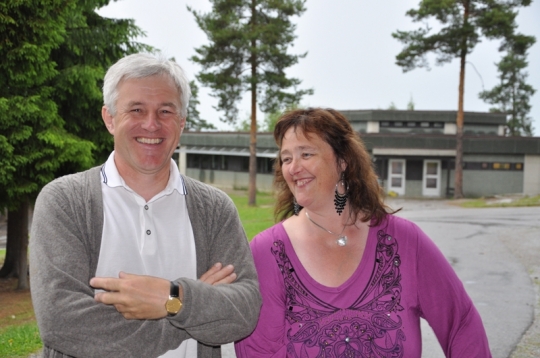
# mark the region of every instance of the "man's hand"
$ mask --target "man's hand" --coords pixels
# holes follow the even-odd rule
[[[113,278],[95,277],[90,280],[90,285],[94,288],[106,291],[96,293],[94,299],[98,302],[109,305],[113,305],[126,319],[159,319],[167,316],[165,305],[170,293],[170,281],[157,277],[129,274],[121,271],[118,278]],[[221,263],[217,263],[201,276],[200,281],[212,285],[233,283],[237,276],[232,265],[228,265],[223,267]],[[183,300],[183,291],[180,285],[180,299]]]
[[[221,263],[217,262],[219,263],[214,264],[211,268],[200,277],[200,281],[207,283],[211,285],[223,284],[227,284],[231,283],[235,280],[237,276],[234,272],[234,266],[230,265],[223,267]]]
[[[120,272],[119,278],[109,278],[95,277],[90,280],[90,285],[95,288],[107,291],[96,293],[94,298],[98,302],[113,306],[127,319],[157,319],[165,317],[167,314],[165,307],[165,303],[170,294],[170,282],[165,279],[149,276],[136,275]]]

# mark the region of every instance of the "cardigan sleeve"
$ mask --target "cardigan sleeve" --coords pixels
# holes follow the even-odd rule
[[[88,281],[94,274],[99,247],[93,240],[101,235],[101,217],[92,217],[92,210],[87,210],[92,200],[90,190],[82,179],[84,175],[80,175],[64,177],[49,184],[40,192],[35,205],[30,240],[30,275],[32,299],[37,320],[44,347],[44,356],[51,357],[85,356],[90,357],[155,357],[163,354],[168,350],[177,348],[188,335],[171,326],[167,320],[127,320],[111,306],[101,304],[94,301],[94,292]]]
[[[412,223],[412,231],[417,233],[418,244],[417,253],[418,294],[421,316],[427,320],[436,335],[446,357],[491,357],[486,333],[480,316],[462,283],[446,258],[429,237],[420,229]]]
[[[233,202],[225,193],[186,177],[188,210],[195,238],[197,255],[197,271],[199,277],[215,263],[220,262],[224,265],[233,264],[237,279],[232,284],[209,285],[200,281],[183,278],[177,280],[182,286],[184,293],[183,307],[179,314],[168,319],[172,325],[186,331],[191,337],[204,344],[213,346],[232,342],[248,335],[254,328],[257,322],[261,304],[257,275],[246,235]]]
[[[253,333],[246,338],[236,343],[235,346],[236,353],[238,358],[282,357],[286,357],[285,322],[285,291],[284,282],[275,259],[271,251],[272,245],[275,239],[274,232],[275,226],[256,236],[250,244],[253,254],[257,271],[259,276],[261,293],[263,300],[259,321]]]

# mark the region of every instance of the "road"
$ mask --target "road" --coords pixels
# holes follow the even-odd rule
[[[538,343],[539,321],[534,322],[535,310],[538,300],[538,286],[540,274],[540,207],[467,209],[453,205],[451,201],[437,200],[414,200],[394,199],[388,202],[392,208],[404,208],[398,215],[414,221],[430,236],[443,252],[458,274],[479,311],[484,323],[494,358],[509,358],[516,347],[527,346],[521,350],[529,353],[514,354],[512,358],[540,357],[540,344],[530,347],[531,341]],[[423,358],[443,358],[444,354],[428,324],[423,322]],[[223,358],[235,358],[233,346],[229,344],[222,348]],[[529,330],[529,340],[522,340],[523,335]]]

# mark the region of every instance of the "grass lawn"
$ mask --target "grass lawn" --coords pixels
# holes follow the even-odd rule
[[[39,351],[42,345],[35,319],[29,291],[15,291],[16,280],[12,279],[2,280],[0,282],[0,294],[2,301],[0,308],[0,358],[10,358],[27,357],[31,354]],[[257,193],[257,206],[253,207],[248,206],[247,192],[235,192],[229,194],[236,206],[247,236],[250,241],[259,232],[273,225],[273,206],[274,200],[271,194]],[[0,268],[4,261],[5,255],[5,249],[0,249]]]
[[[235,193],[229,193],[237,208],[248,239],[251,241],[256,234],[268,228],[274,224],[273,214],[274,202],[274,198],[271,194],[265,193],[257,193],[256,202],[257,206],[253,207],[248,206],[248,201],[247,192],[240,192],[239,194]]]
[[[540,195],[532,197],[527,196],[512,198],[513,197],[489,198],[483,198],[467,200],[463,201],[460,206],[468,208],[475,208],[498,207],[519,207],[536,206],[540,206]]]

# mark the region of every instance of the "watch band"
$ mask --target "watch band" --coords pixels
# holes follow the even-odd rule
[[[179,286],[176,282],[172,281],[170,283],[170,296],[173,297],[179,297]]]

